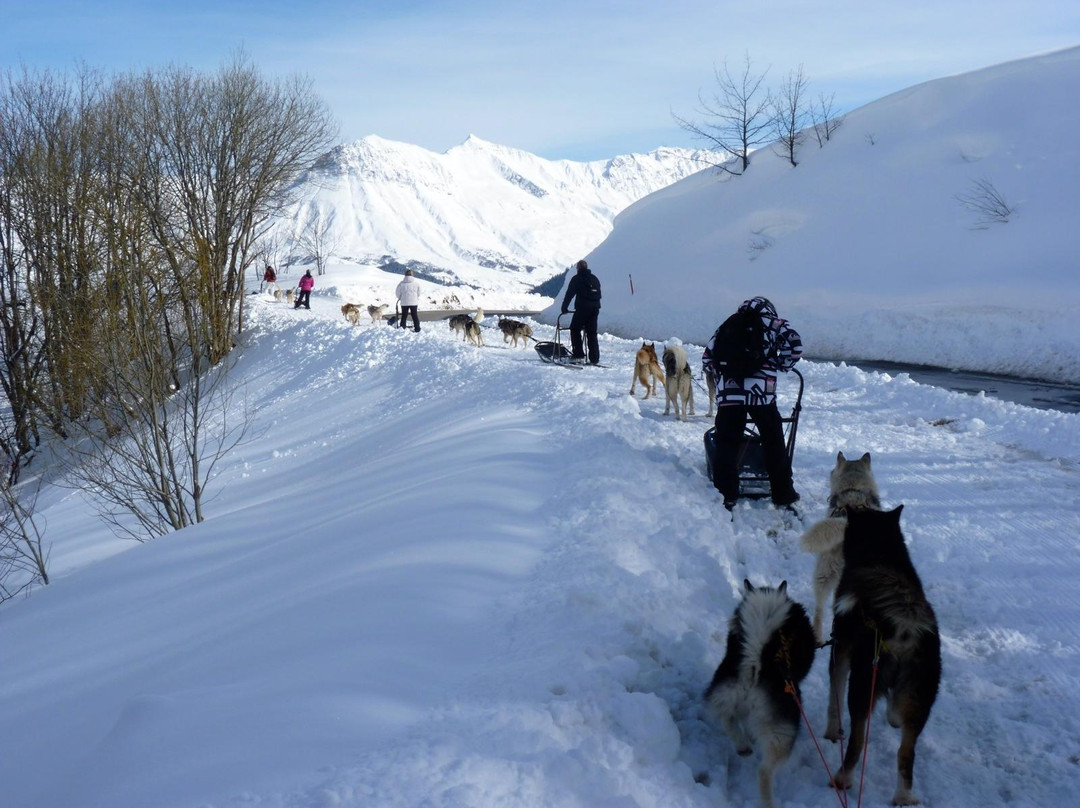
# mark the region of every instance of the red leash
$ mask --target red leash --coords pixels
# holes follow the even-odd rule
[[[810,736],[816,748],[827,773],[829,777],[830,784],[832,784],[837,795],[841,808],[849,808],[844,790],[836,785],[828,766],[825,756],[801,703],[793,683],[790,679],[785,682],[785,691],[791,694],[801,714]]]

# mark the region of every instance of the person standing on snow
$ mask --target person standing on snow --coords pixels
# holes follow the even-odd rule
[[[802,338],[785,320],[778,317],[776,309],[766,297],[753,297],[739,307],[738,313],[752,312],[759,316],[763,326],[760,350],[763,363],[757,371],[738,378],[724,372],[714,359],[723,354],[724,348],[717,343],[721,328],[713,336],[702,355],[703,369],[716,380],[715,455],[713,465],[714,484],[723,496],[725,509],[732,510],[739,496],[737,454],[748,416],[756,424],[761,441],[766,469],[770,482],[772,502],[778,506],[790,506],[800,498],[794,487],[790,460],[785,443],[781,418],[776,402],[777,373],[790,371],[802,356]]]
[[[260,286],[260,292],[267,291],[273,291],[276,287],[276,274],[274,269],[271,265],[267,264],[264,273],[262,282]]]
[[[396,287],[396,296],[401,308],[401,315],[400,322],[402,328],[408,328],[407,322],[410,315],[411,317],[414,331],[419,333],[420,329],[418,314],[418,305],[420,297],[420,286],[414,277],[412,270],[406,270],[404,278]]]
[[[302,305],[310,311],[310,294],[315,284],[314,279],[309,269],[299,281],[299,292],[293,308],[297,309]]]
[[[571,361],[583,362],[586,357],[583,343],[587,343],[589,364],[599,365],[599,349],[597,331],[601,297],[601,287],[599,279],[590,271],[585,260],[579,260],[576,265],[577,271],[569,283],[561,308],[562,315],[568,313],[570,302],[576,298],[575,310],[570,324],[572,356]]]

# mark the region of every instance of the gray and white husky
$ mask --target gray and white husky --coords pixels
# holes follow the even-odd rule
[[[665,371],[665,378],[664,382],[667,400],[664,415],[668,415],[674,405],[676,419],[680,421],[680,406],[681,408],[681,420],[685,422],[688,414],[694,415],[692,371],[689,365],[686,350],[676,341],[667,343],[662,358]]]
[[[813,628],[819,643],[824,642],[823,621],[826,602],[835,590],[843,570],[843,543],[847,521],[845,516],[847,508],[862,510],[881,510],[881,505],[876,483],[872,472],[870,454],[865,452],[859,460],[847,460],[843,452],[839,452],[835,466],[830,475],[829,517],[814,524],[801,536],[800,545],[804,550],[818,555],[813,575],[815,602],[813,618]]]
[[[811,670],[815,651],[814,635],[804,608],[788,597],[786,580],[777,587],[755,587],[745,579],[743,598],[730,622],[725,655],[705,693],[708,712],[720,721],[740,756],[749,756],[757,747],[762,757],[758,772],[759,795],[763,808],[774,808],[772,785],[774,770],[790,756],[799,727],[799,684]]]

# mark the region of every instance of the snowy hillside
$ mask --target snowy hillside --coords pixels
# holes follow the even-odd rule
[[[746,175],[726,178],[714,171],[700,173],[644,199],[619,216],[612,235],[589,256],[590,265],[605,282],[601,327],[618,334],[675,333],[687,341],[706,341],[722,313],[756,293],[771,297],[782,315],[797,323],[809,354],[816,357],[885,359],[1069,381],[1080,380],[1080,271],[1080,145],[1075,134],[1080,127],[1080,47],[918,85],[853,111],[823,149],[811,138],[803,144],[797,168],[766,148],[756,153]],[[975,194],[978,181],[986,180],[1014,210],[1006,223],[980,224],[980,217],[957,199]],[[629,274],[638,294],[630,295]]]
[[[309,220],[329,225],[329,236],[339,258],[361,264],[381,264],[389,260],[427,264],[426,271],[445,283],[526,289],[545,282],[593,248],[609,233],[614,216],[633,202],[704,167],[698,151],[667,148],[595,162],[550,161],[473,137],[442,154],[372,136],[331,151],[307,180],[299,206],[286,217],[285,232],[295,239]]]
[[[253,295],[235,382],[255,411],[254,439],[219,465],[206,522],[144,545],[114,539],[76,492],[51,485],[38,504],[52,543],[53,584],[0,609],[0,803],[7,808],[487,808],[756,806],[755,758],[743,759],[702,712],[701,693],[724,652],[724,633],[743,578],[773,585],[786,578],[794,597],[810,605],[812,560],[775,510],[743,502],[730,520],[704,473],[701,434],[709,424],[699,389],[697,416],[685,424],[663,416],[663,400],[627,396],[636,343],[605,336],[600,346],[609,369],[563,369],[541,364],[533,350],[506,347],[488,319],[483,349],[466,345],[441,322],[416,333],[343,321],[337,297],[318,286],[308,313]],[[1067,806],[1080,786],[1080,723],[1069,705],[1080,681],[1080,613],[1076,597],[1080,418],[920,386],[908,380],[804,361],[807,389],[794,466],[808,519],[823,515],[834,453],[871,451],[885,504],[904,503],[903,529],[942,628],[945,675],[940,696],[919,745],[914,791],[930,806]],[[782,808],[820,808],[837,803],[805,726],[775,784]],[[863,805],[884,805],[892,793],[898,735],[875,714]],[[803,690],[808,715],[819,736],[824,723],[827,656],[820,652]],[[356,269],[338,266],[328,277],[334,287]]]

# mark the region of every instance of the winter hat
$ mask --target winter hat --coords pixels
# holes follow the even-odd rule
[[[582,271],[588,269],[587,263],[584,259],[577,261],[577,267],[578,271]]]

